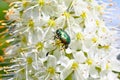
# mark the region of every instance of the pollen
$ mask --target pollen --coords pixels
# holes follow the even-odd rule
[[[92,40],[93,43],[95,43],[99,40],[95,37],[93,37]]]
[[[82,12],[82,14],[80,16],[84,19],[85,19],[87,15],[86,12]]]
[[[30,64],[33,62],[33,61],[32,57],[27,57],[27,63]]]
[[[88,65],[92,65],[93,61],[92,59],[87,59],[86,62]]]
[[[77,62],[73,62],[72,67],[73,70],[76,70],[78,68],[79,64]]]
[[[55,26],[56,25],[55,20],[50,19],[48,22],[48,25],[51,26]]]
[[[38,2],[40,6],[44,6],[45,2],[44,0],[39,0],[39,2]]]
[[[106,63],[106,69],[108,70],[110,67],[110,63]]]
[[[55,44],[58,48],[59,47],[64,45],[61,41],[60,39],[56,39]]]
[[[25,1],[23,1],[23,7],[27,7],[27,6],[29,2]]]
[[[67,18],[70,18],[70,13],[66,12],[65,11],[63,15]]]
[[[44,46],[42,42],[38,42],[36,45],[36,49],[38,50],[42,50]]]
[[[21,41],[25,44],[27,44],[27,38],[24,36],[22,36]]]
[[[79,32],[79,33],[76,34],[76,36],[77,40],[81,40],[84,39],[83,34]]]
[[[31,18],[28,22],[29,27],[33,28],[34,26],[34,22]]]
[[[108,45],[104,45],[103,48],[105,49],[109,49],[110,46]]]
[[[98,20],[96,20],[96,25],[99,26],[100,25],[100,21]]]
[[[49,67],[47,70],[47,72],[51,74],[55,74],[55,70],[54,67]]]

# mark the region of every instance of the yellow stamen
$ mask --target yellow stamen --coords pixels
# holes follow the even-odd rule
[[[27,63],[30,64],[33,62],[33,61],[32,57],[27,57]]]
[[[93,61],[92,59],[87,59],[86,62],[88,65],[92,65]]]
[[[25,1],[23,1],[23,7],[27,7],[27,6],[29,2]]]
[[[109,49],[110,46],[108,45],[104,45],[103,48],[108,49]]]
[[[44,6],[45,2],[44,0],[39,0],[39,2],[38,2],[40,6]]]
[[[65,11],[63,15],[67,18],[70,18],[70,13],[66,12]]]
[[[93,43],[95,43],[99,40],[95,37],[93,37],[92,40]]]
[[[27,44],[27,40],[26,36],[22,36],[21,42],[24,42],[22,43]]]
[[[80,65],[76,62],[73,62],[72,67],[73,70],[76,70],[79,66]]]
[[[96,25],[99,26],[100,25],[100,21],[98,20],[96,20]]]
[[[82,12],[82,14],[80,16],[84,19],[85,19],[87,15],[86,12]]]
[[[84,39],[83,34],[79,32],[76,34],[76,36],[77,40],[81,40]]]
[[[51,26],[55,26],[56,25],[55,20],[50,19],[48,22],[48,25]]]
[[[34,26],[34,22],[31,18],[28,23],[29,27],[33,28]]]
[[[106,66],[107,71],[110,67],[110,61],[107,61]]]
[[[36,45],[37,50],[42,50],[44,46],[42,42],[38,42]]]
[[[47,70],[47,72],[51,74],[55,74],[55,70],[54,67],[49,67]]]

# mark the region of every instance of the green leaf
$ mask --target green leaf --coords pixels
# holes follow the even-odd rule
[[[3,70],[0,70],[0,74],[5,74],[7,73]]]
[[[86,52],[84,52],[84,56],[87,57],[88,57],[88,53]]]
[[[119,80],[120,78],[120,72],[116,71],[111,71],[117,74],[119,75],[117,76]]]
[[[120,74],[118,74],[118,79],[120,79]]]
[[[0,30],[0,33],[6,30],[8,28],[3,27],[5,28],[1,28]]]
[[[66,52],[65,57],[66,55],[69,59],[73,59],[73,56],[71,52],[71,54],[67,54]]]
[[[7,3],[1,0],[0,1],[0,20],[5,19],[4,15],[5,17],[5,13],[3,13],[3,10],[7,10],[9,7]]]
[[[64,80],[74,80],[72,79],[73,77],[73,72]]]
[[[64,30],[68,27],[67,20],[65,20],[65,23],[63,29]]]
[[[75,18],[80,18],[80,16],[72,16]]]
[[[4,55],[3,49],[2,51],[0,47],[0,56],[3,55]]]
[[[98,49],[102,49],[103,47],[103,46],[99,44],[98,47]]]
[[[101,72],[101,68],[97,66],[95,68],[98,72],[99,74]]]
[[[16,63],[6,62],[2,62],[1,64],[0,62],[0,67],[6,66],[10,66]]]
[[[120,74],[120,72],[116,71],[111,71],[115,73]]]

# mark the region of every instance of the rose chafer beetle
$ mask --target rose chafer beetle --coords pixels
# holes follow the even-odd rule
[[[65,48],[66,49],[67,49],[69,44],[70,44],[71,40],[69,34],[68,36],[67,32],[60,28],[61,29],[57,29],[56,32],[56,36],[55,37],[57,38],[64,44]]]
[[[60,28],[61,29],[58,29],[56,30],[56,34],[54,38],[56,38],[60,40],[62,44],[63,43],[64,44],[64,48],[67,49],[69,44],[70,44],[71,40],[69,34],[68,36],[67,32]],[[48,56],[48,54],[54,52],[52,51],[56,50],[56,48],[52,50],[48,52],[47,52],[46,56]]]

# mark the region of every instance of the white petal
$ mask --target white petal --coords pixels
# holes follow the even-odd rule
[[[50,67],[55,67],[57,62],[56,61],[56,57],[51,55],[48,55],[47,66]]]
[[[77,62],[81,63],[85,62],[86,58],[83,52],[81,51],[79,52],[73,53],[73,55],[75,59]]]
[[[67,78],[72,72],[73,71],[71,67],[72,67],[73,60],[69,61],[68,65],[66,67],[61,73],[60,75],[61,79],[61,80],[65,80],[65,78]]]

